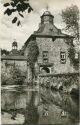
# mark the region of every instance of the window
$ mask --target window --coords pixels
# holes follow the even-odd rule
[[[43,51],[43,63],[47,63],[48,61],[48,51]]]
[[[61,63],[65,64],[66,62],[66,53],[64,52],[60,52],[60,59]]]
[[[78,59],[79,57],[78,53],[75,53],[75,59]]]
[[[45,67],[45,66],[41,68],[41,73],[44,74],[42,73],[46,74],[44,73],[50,73],[50,71],[49,67]]]
[[[48,59],[43,59],[43,63],[48,63]]]
[[[43,58],[48,58],[48,51],[43,51]]]

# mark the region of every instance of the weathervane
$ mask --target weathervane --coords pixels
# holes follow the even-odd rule
[[[48,4],[46,7],[46,10],[50,9],[49,8]]]
[[[16,39],[13,40],[16,41]]]

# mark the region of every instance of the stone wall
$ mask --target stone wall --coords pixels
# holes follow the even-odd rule
[[[60,87],[61,86],[66,88],[68,92],[72,90],[74,88],[78,89],[79,87],[79,74],[75,73],[76,74],[67,74],[59,75],[51,76],[51,75],[47,77],[46,75],[41,77],[39,77],[39,82],[40,86],[44,87],[45,85],[45,89],[47,87],[49,87],[53,86],[53,89],[55,86],[58,90]]]
[[[53,63],[52,69],[53,67],[53,72],[51,73],[60,73],[58,74],[63,73],[74,72],[75,71],[73,67],[74,66],[71,66],[69,57],[68,56],[68,49],[70,46],[64,41],[67,41],[63,38],[57,38],[57,39],[53,41],[52,38],[41,38],[37,37],[36,40],[37,44],[39,48],[39,52],[38,63],[43,63],[42,54],[43,51],[48,51],[49,55],[48,59],[49,57],[49,63]],[[60,59],[60,52],[62,51],[66,52],[66,63],[65,64],[61,64]]]

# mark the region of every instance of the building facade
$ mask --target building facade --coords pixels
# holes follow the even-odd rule
[[[12,49],[9,53],[8,55],[3,54],[1,57],[1,71],[2,85],[8,84],[14,84],[13,83],[13,79],[12,82],[12,83],[11,82],[11,80],[10,82],[7,80],[10,80],[12,76],[14,72],[15,69],[18,73],[20,72],[22,73],[20,73],[22,77],[26,77],[27,75],[26,76],[27,72],[27,60],[26,62],[27,59],[23,56],[21,54],[20,52],[19,54],[17,42],[15,40],[12,44]]]
[[[39,29],[32,34],[26,42],[24,46],[24,54],[27,58],[28,54],[28,45],[31,41],[33,44],[33,41],[36,42],[37,45],[39,50],[39,54],[37,60],[35,64],[35,68],[37,76],[38,76],[42,79],[43,82],[45,78],[47,81],[47,77],[49,79],[53,79],[52,81],[56,81],[54,79],[58,79],[58,76],[60,76],[59,79],[61,79],[61,76],[70,75],[74,74],[73,76],[73,78],[75,74],[78,73],[79,68],[76,69],[71,62],[71,60],[69,54],[70,54],[69,51],[71,48],[74,48],[73,41],[74,38],[72,36],[62,33],[60,29],[57,28],[54,24],[54,16],[48,11],[45,11],[41,17],[41,23],[39,25]],[[78,59],[78,55],[76,59],[75,57],[75,53],[73,53],[74,55],[74,60]],[[54,77],[56,76],[57,78]]]
[[[71,62],[69,54],[69,51],[71,47],[74,47],[73,43],[73,39],[74,39],[72,36],[62,33],[60,29],[57,28],[54,24],[54,17],[49,11],[45,11],[41,17],[41,23],[39,25],[39,29],[32,34],[25,43],[22,52],[23,56],[18,53],[17,52],[17,44],[15,41],[12,46],[13,48],[9,56],[2,56],[2,63],[3,65],[3,67],[5,63],[3,63],[4,62],[9,63],[13,65],[15,62],[15,65],[21,67],[21,68],[24,72],[25,69],[27,72],[26,77],[27,75],[28,80],[29,80],[31,76],[30,72],[30,68],[27,61],[28,57],[29,49],[28,47],[29,43],[36,43],[37,46],[39,50],[39,54],[35,63],[36,79],[38,80],[40,77],[40,80],[44,81],[44,79],[54,79],[51,81],[56,81],[57,78],[55,78],[56,75],[56,77],[60,76],[60,77],[65,75],[74,75],[79,72],[78,69],[80,68],[75,69]],[[76,60],[75,58],[75,54],[74,56],[74,60]],[[78,60],[78,55],[77,58]],[[2,68],[4,69],[6,68]],[[9,66],[8,67],[9,69]]]

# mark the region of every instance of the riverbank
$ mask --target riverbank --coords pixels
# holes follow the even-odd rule
[[[62,91],[52,91],[48,88],[44,89],[42,87],[42,90],[40,94],[41,98],[40,102],[38,106],[39,118],[39,124],[65,124],[76,125],[74,121],[78,119],[77,118],[76,116],[80,116],[78,114],[78,103],[75,99],[73,100],[74,96],[72,99],[71,94],[65,93]],[[7,124],[23,124],[25,119],[24,114],[25,116],[25,113],[26,107],[30,99],[30,90],[29,93],[26,91],[21,92],[20,90],[18,93],[17,89],[15,92],[13,91],[2,90],[2,98],[1,102],[2,106],[1,105],[2,111],[2,116],[1,121],[2,119],[2,124],[6,125]],[[47,116],[43,115],[44,113],[44,107],[43,109],[44,101],[48,106],[49,108],[47,109],[47,113],[48,115]],[[13,111],[11,110],[15,108],[17,115],[15,118],[15,120],[11,119],[12,115],[11,115]],[[66,106],[65,104],[66,102]],[[67,115],[64,115],[65,114]]]
[[[62,111],[64,111],[57,106],[53,104],[51,104],[50,106],[49,104],[48,115],[46,116],[43,115],[43,105],[39,106],[39,124],[65,124],[76,125],[74,124],[73,123],[69,117],[69,115],[67,111],[65,117],[63,114],[62,116]],[[6,113],[4,112],[1,117],[2,124],[6,125],[7,124],[23,124],[25,119],[24,115],[18,113],[15,118],[15,120],[11,119],[12,115],[8,113]]]
[[[21,114],[17,114],[16,118],[14,119],[16,120],[11,119],[12,115],[8,113],[6,113],[4,112],[1,116],[1,124],[5,124],[3,125],[10,124],[23,124],[24,122],[24,116]]]

